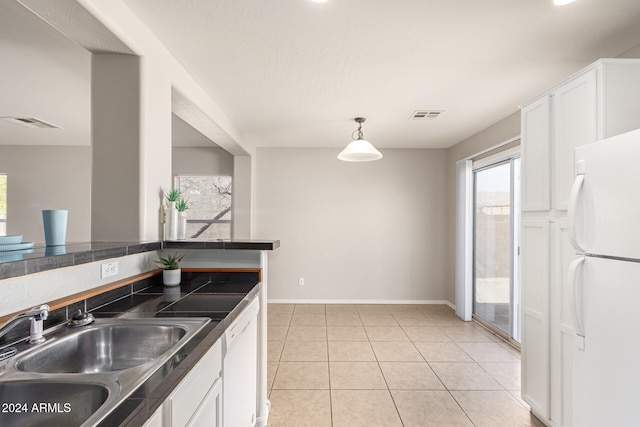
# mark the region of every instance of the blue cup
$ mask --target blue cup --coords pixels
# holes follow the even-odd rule
[[[43,210],[42,213],[46,246],[56,246],[65,245],[66,241],[68,210]]]

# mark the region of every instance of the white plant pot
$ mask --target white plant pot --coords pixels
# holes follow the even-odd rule
[[[185,240],[186,238],[186,223],[187,219],[186,212],[178,212],[177,233],[177,240]]]
[[[163,270],[163,284],[166,286],[176,286],[180,284],[181,280],[181,269],[169,270],[164,269],[166,270]]]
[[[175,206],[175,202],[169,202],[166,214],[165,234],[165,240],[177,240],[178,226],[178,212]]]

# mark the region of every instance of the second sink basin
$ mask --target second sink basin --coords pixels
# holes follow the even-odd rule
[[[90,325],[69,335],[56,340],[25,357],[16,364],[17,369],[24,372],[47,373],[93,373],[119,371],[135,367],[156,360],[181,340],[188,331],[183,327],[168,325],[128,324],[106,325]]]
[[[50,382],[46,383],[25,381],[0,383],[0,401],[4,405],[0,414],[0,425],[5,427],[44,426],[79,426],[86,420],[107,400],[109,393],[105,386],[94,384],[79,384],[60,382]]]

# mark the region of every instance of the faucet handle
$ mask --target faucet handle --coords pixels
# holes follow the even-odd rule
[[[95,320],[93,315],[87,312],[83,312],[79,308],[74,315],[67,322],[67,327],[75,327],[84,326],[90,324]]]
[[[45,304],[32,308],[27,314],[31,319],[29,344],[37,344],[45,341],[43,334],[43,321],[47,319],[49,313],[50,307],[46,304]]]
[[[42,305],[31,308],[27,313],[25,313],[26,316],[33,317],[37,320],[47,320],[50,309],[50,306],[46,304],[42,304]]]

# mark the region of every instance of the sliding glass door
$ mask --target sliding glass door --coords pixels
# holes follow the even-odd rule
[[[488,164],[486,160],[474,168],[474,299],[473,310],[475,318],[486,324],[507,338],[519,342],[519,274],[518,267],[519,215],[519,190],[520,158],[512,154],[507,157]]]

